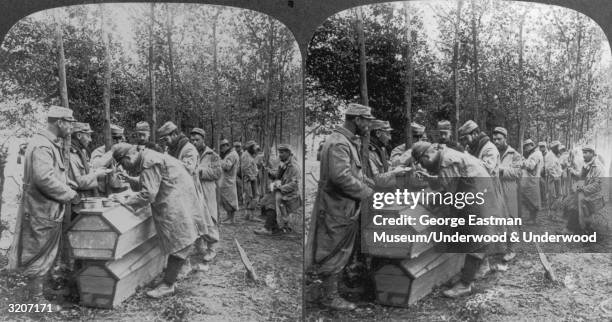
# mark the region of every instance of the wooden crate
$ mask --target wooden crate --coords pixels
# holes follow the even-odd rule
[[[384,243],[380,242],[374,243],[374,232],[380,233],[384,231],[388,234],[404,234],[408,235],[421,234],[428,234],[436,228],[435,226],[426,226],[418,223],[418,218],[422,215],[426,215],[434,216],[426,208],[419,204],[414,209],[410,209],[410,206],[405,206],[385,205],[381,210],[370,208],[369,211],[363,213],[361,220],[361,246],[362,252],[368,255],[377,257],[402,259],[411,258],[416,258],[421,254],[434,247],[434,243],[413,242],[415,243]],[[386,218],[398,218],[402,215],[408,215],[416,218],[416,225],[390,226],[376,226],[373,222],[373,217],[379,214]]]
[[[438,253],[431,250],[415,259],[395,260],[392,263],[384,265],[374,272],[374,278],[376,293],[376,300],[379,304],[394,306],[406,307],[415,303],[430,293],[434,288],[447,282],[460,272],[463,267],[465,258],[465,254],[442,253]]]
[[[120,205],[108,208],[88,209],[81,209],[67,232],[69,244],[72,252],[72,256],[79,259],[102,260],[117,260],[157,234],[149,206],[141,209],[135,213]]]
[[[128,297],[135,293],[137,287],[147,284],[163,271],[166,259],[158,245],[158,237],[153,237],[120,259],[112,261],[85,261],[85,267],[77,272],[77,283],[80,296],[80,305],[101,308],[114,308]]]

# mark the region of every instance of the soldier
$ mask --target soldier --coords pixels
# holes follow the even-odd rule
[[[198,235],[198,240],[197,245],[203,245],[204,241],[211,236],[208,232],[209,228],[214,226],[214,222],[210,216],[210,212],[206,208],[203,189],[201,182],[196,171],[199,163],[199,154],[196,148],[189,140],[178,128],[173,122],[168,121],[157,130],[158,137],[163,146],[167,147],[168,154],[182,162],[192,179],[191,181],[194,185],[197,196],[202,205],[202,211],[193,214],[194,222],[196,224]],[[188,272],[191,266],[189,261],[186,261],[184,272]],[[204,253],[208,252],[203,249],[198,249]]]
[[[458,130],[459,138],[461,145],[465,147],[467,152],[481,161],[491,178],[490,180],[497,194],[497,201],[503,205],[499,208],[502,210],[501,216],[509,217],[508,211],[502,196],[502,189],[498,179],[498,172],[500,160],[500,153],[496,146],[491,141],[489,137],[486,133],[480,131],[479,126],[472,120],[467,120]],[[490,267],[488,258],[483,258],[481,265],[476,275],[476,280],[487,275],[490,271]]]
[[[569,158],[570,154],[567,150],[565,146],[561,144],[559,147],[560,156],[559,157],[559,162],[561,166],[562,171],[561,178],[561,195],[563,198],[567,196],[569,192],[569,186],[570,188],[569,179],[569,172],[568,170],[571,164]]]
[[[479,127],[473,120],[468,120],[458,129],[459,139],[462,146],[466,147],[467,152],[481,160],[489,173],[493,177],[497,177],[500,158],[499,151],[486,134],[480,131]]]
[[[582,148],[584,164],[577,178],[579,180],[584,180],[583,184],[577,186],[575,193],[571,195],[564,208],[564,212],[568,219],[566,227],[563,232],[567,234],[578,234],[589,233],[597,229],[594,223],[599,221],[595,218],[597,214],[604,206],[604,199],[602,189],[603,165],[596,157],[595,148],[591,145],[587,145]],[[580,213],[577,207],[582,207],[582,217],[580,217]]]
[[[92,131],[88,123],[75,122],[73,127],[70,152],[70,165],[68,173],[68,177],[76,186],[72,188],[76,189],[80,197],[92,197],[98,195],[98,179],[103,178],[113,170],[103,168],[99,168],[92,171],[91,169],[89,153],[87,149],[92,140],[91,135]]]
[[[427,142],[418,142],[413,145],[412,150],[413,159],[420,164],[433,176],[424,173],[425,177],[429,179],[431,187],[444,193],[448,192],[452,193],[461,192],[484,193],[483,197],[485,201],[481,206],[476,203],[466,206],[461,209],[450,207],[452,217],[464,218],[467,220],[468,216],[473,215],[483,218],[499,216],[501,206],[490,176],[483,163],[471,155],[448,148],[441,144],[431,144]],[[452,244],[447,245],[449,252],[467,252],[466,258],[460,281],[451,288],[443,292],[445,296],[453,298],[471,294],[473,282],[477,277],[478,273],[484,265],[485,254],[492,251],[492,247],[485,243],[460,243],[456,245]],[[476,226],[466,225],[456,229],[461,234],[495,234],[498,226]]]
[[[496,127],[493,132],[493,142],[499,151],[501,157],[499,169],[499,176],[502,189],[502,194],[509,213],[509,217],[514,218],[519,218],[519,211],[518,207],[519,199],[519,181],[521,177],[521,164],[523,159],[521,155],[507,143],[507,137],[508,133],[506,129],[502,127]],[[512,244],[508,241],[508,247],[502,259],[507,262],[515,258],[516,255],[513,250]],[[509,230],[509,235],[515,231],[512,226],[506,226]]]
[[[369,154],[370,171],[372,172],[372,176],[385,173],[389,171],[389,155],[387,151],[387,147],[391,140],[391,133],[392,129],[388,121],[376,120],[372,120],[370,127],[370,131]]]
[[[106,152],[106,147],[103,145],[94,150],[91,155],[91,161],[93,169],[102,168],[109,168],[112,170],[103,178],[99,178],[98,189],[103,195],[108,195],[126,190],[129,184],[121,179],[126,176],[123,171],[114,160],[110,151]],[[117,125],[111,124],[111,136],[113,145],[119,143],[126,142],[123,128]]]
[[[247,220],[258,221],[254,213],[259,197],[258,198],[259,190],[257,185],[258,179],[258,168],[255,159],[257,155],[257,146],[256,142],[251,140],[245,144],[245,150],[240,158],[240,164],[241,168],[240,171],[242,175],[242,184],[244,195],[243,194],[246,214],[245,218]]]
[[[219,240],[218,217],[217,191],[217,180],[219,180],[222,174],[221,164],[220,158],[211,148],[206,146],[205,141],[205,130],[198,128],[191,129],[191,141],[199,152],[198,165],[196,173],[201,183],[203,194],[205,216],[210,217],[212,221],[212,225],[208,228],[208,233],[199,239],[198,248],[203,254],[204,261],[212,261],[216,256],[215,246]]]
[[[112,145],[126,141],[123,128],[114,124],[110,124],[111,131]],[[102,156],[106,154],[106,148],[104,144],[94,150],[91,154],[91,160],[92,164],[98,165],[98,162],[106,163],[106,160],[99,160]]]
[[[62,230],[63,219],[66,205],[78,196],[77,192],[68,186],[67,168],[62,151],[62,138],[68,137],[71,133],[74,121],[72,110],[62,107],[52,106],[47,115],[47,129],[35,134],[29,142],[25,155],[23,196],[17,217],[14,239],[10,254],[11,267],[19,268],[28,280],[28,286],[30,293],[30,300],[36,303],[46,303],[43,294],[43,285],[44,279],[52,267],[58,254]]]
[[[392,129],[388,121],[377,120],[373,120],[370,124],[371,139],[369,143],[369,162],[370,166],[367,172],[367,176],[374,182],[375,186],[382,188],[392,188],[396,186],[396,175],[406,171],[405,167],[403,165],[399,165],[390,171],[389,166],[389,161],[386,147],[392,138],[390,133]]]
[[[192,178],[180,161],[170,156],[148,149],[138,151],[137,147],[126,143],[120,143],[113,146],[112,153],[114,160],[130,171],[139,175],[138,187],[138,193],[130,196],[126,201],[116,200],[130,210],[133,211],[151,204],[152,216],[161,248],[165,255],[169,255],[167,261],[166,269],[163,281],[154,289],[146,293],[149,297],[158,298],[173,294],[177,277],[188,256],[191,252],[192,246],[197,237],[192,214],[198,214],[202,212],[202,205],[198,197]]]
[[[439,135],[439,143],[444,144],[448,147],[454,149],[458,151],[463,152],[463,148],[460,147],[456,142],[452,141],[452,127],[450,121],[446,120],[442,120],[438,122],[437,127]]]
[[[545,201],[548,207],[550,208],[560,193],[560,181],[562,172],[562,168],[557,155],[558,151],[559,141],[553,141],[551,144],[551,150],[547,149],[546,142],[540,142],[540,150],[542,153],[544,162],[543,173],[542,177],[544,182],[544,189],[545,193],[543,195]]]
[[[348,301],[339,296],[338,287],[339,275],[347,264],[352,254],[359,228],[358,224],[362,205],[362,200],[372,195],[373,191],[365,182],[369,181],[361,171],[360,137],[368,133],[370,121],[375,118],[371,115],[370,107],[358,104],[349,104],[343,125],[335,129],[327,138],[321,152],[320,173],[319,187],[313,211],[305,255],[306,267],[314,270],[323,281],[323,304],[335,309],[344,310],[352,310],[356,308],[355,304]]]
[[[160,146],[155,143],[150,141],[151,130],[148,122],[142,121],[136,124],[135,132],[136,134],[137,147],[140,151],[145,148],[152,149],[156,151],[161,152],[162,150]]]
[[[411,157],[411,151],[406,151],[405,143],[404,143],[392,149],[390,157],[391,162],[391,166],[394,167],[401,165],[407,165]],[[425,132],[426,128],[422,125],[413,122],[410,126],[411,126],[412,140],[413,143],[420,141],[425,141],[427,138]]]
[[[255,234],[266,235],[271,235],[292,231],[288,224],[288,220],[291,215],[299,212],[301,205],[301,195],[300,191],[301,175],[301,170],[297,160],[293,155],[289,144],[280,144],[278,147],[279,156],[281,163],[276,171],[269,171],[270,176],[275,180],[272,185],[272,193],[268,196],[273,196],[274,212],[266,212],[266,221],[263,228],[254,231]]]
[[[239,165],[239,157],[235,150],[230,145],[229,141],[223,139],[220,143],[222,175],[217,183],[218,187],[219,197],[221,205],[227,213],[227,218],[222,222],[230,222],[234,225],[236,222],[235,217],[235,213],[238,208],[238,203],[236,187],[236,175]]]
[[[524,150],[524,160],[521,165],[522,171],[522,177],[520,187],[520,197],[521,203],[520,214],[523,219],[529,220],[530,223],[535,224],[536,220],[537,214],[541,208],[540,181],[540,176],[543,165],[543,158],[541,152],[535,148],[535,144],[531,139],[527,139],[523,144]]]
[[[242,180],[241,165],[240,163],[238,170],[236,184],[238,200],[238,204],[240,208],[243,204],[243,193]],[[242,149],[242,145],[240,141],[235,141],[233,144],[235,150],[240,158],[242,157],[243,150]]]

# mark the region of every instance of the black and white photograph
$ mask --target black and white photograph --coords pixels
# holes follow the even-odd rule
[[[601,25],[583,13],[564,7],[514,1],[456,0],[392,2],[353,7],[333,15],[319,26],[308,46],[305,71],[306,116],[305,121],[305,209],[306,223],[304,313],[306,321],[337,320],[364,321],[503,321],[610,320],[612,211],[610,183],[611,65],[610,43]],[[468,219],[492,224],[467,226],[460,234],[519,234],[521,241],[473,242],[454,247],[453,241],[423,240],[410,237],[435,233],[434,223]],[[403,191],[456,196],[455,205],[426,205],[414,197],[414,206],[381,200],[381,195]],[[377,227],[382,218],[396,221],[409,217],[431,219],[427,222],[401,222],[383,232]],[[467,207],[459,197],[482,194],[482,203]]]
[[[302,319],[303,215],[302,181],[303,165],[303,116],[302,62],[298,45],[289,29],[272,16],[246,9],[199,4],[153,3],[125,4],[108,3],[60,7],[36,12],[14,23],[4,37],[0,49],[0,193],[1,198],[0,235],[0,320],[39,321],[93,320],[134,321],[294,321]]]

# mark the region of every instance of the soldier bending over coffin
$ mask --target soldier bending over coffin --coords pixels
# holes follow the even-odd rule
[[[152,215],[162,251],[169,256],[163,281],[153,290],[147,292],[148,297],[159,298],[174,293],[176,279],[197,237],[192,214],[197,213],[202,213],[202,205],[199,199],[191,176],[180,161],[168,155],[147,149],[138,151],[136,146],[125,143],[120,143],[113,146],[112,150],[113,158],[126,169],[131,172],[139,175],[138,187],[134,188],[139,192],[129,197],[126,201],[117,200],[129,209],[134,210],[151,204]]]
[[[448,215],[457,218],[465,218],[466,222],[471,214],[480,218],[499,217],[501,212],[497,193],[494,187],[494,182],[482,162],[469,154],[460,152],[440,144],[431,144],[427,142],[416,142],[412,148],[412,158],[424,167],[432,176],[425,174],[423,175],[429,179],[431,187],[444,193],[484,193],[484,203],[480,205],[476,204],[468,205],[460,209],[454,207],[450,208]],[[445,296],[454,298],[472,293],[472,285],[483,262],[486,257],[486,253],[494,251],[493,247],[485,243],[461,243],[459,244],[448,244],[447,252],[468,252],[462,273],[461,280],[450,289],[443,292]],[[504,227],[498,226],[473,226],[468,225],[458,227],[456,231],[463,235],[471,235],[500,234],[504,231],[495,231]],[[500,248],[506,245],[495,245]]]

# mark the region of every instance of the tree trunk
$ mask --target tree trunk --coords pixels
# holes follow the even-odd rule
[[[111,123],[110,106],[111,75],[111,68],[110,35],[108,32],[107,27],[105,20],[105,5],[101,5],[101,20],[102,40],[104,44],[105,55],[104,60],[105,69],[104,78],[103,100],[104,104],[104,114],[105,120],[104,127],[105,125],[104,131],[105,145],[106,151],[110,150],[112,143],[110,124]]]
[[[453,52],[453,59],[452,63],[453,67],[453,77],[454,96],[455,104],[455,138],[458,139],[458,129],[460,126],[460,106],[459,85],[458,81],[459,77],[458,73],[459,73],[458,59],[459,53],[459,31],[461,19],[461,11],[463,4],[463,0],[457,0],[457,8],[455,24],[455,30]]]
[[[148,62],[149,84],[151,104],[151,141],[156,143],[157,116],[156,104],[155,81],[154,53],[153,38],[153,27],[155,23],[155,3],[151,3],[150,6],[149,38],[149,53]]]
[[[404,126],[405,132],[405,146],[408,150],[412,145],[412,135],[411,131],[412,115],[412,101],[413,79],[412,50],[413,39],[411,33],[411,20],[409,11],[410,9],[408,4],[405,1],[403,5],[405,22],[405,40],[406,44],[405,55],[405,59],[406,77],[404,91],[404,97],[405,107],[404,112],[406,119],[406,125]]]
[[[578,103],[578,94],[580,85],[581,77],[581,52],[582,32],[583,32],[580,18],[580,14],[576,11],[576,15],[578,23],[577,27],[576,46],[576,59],[575,74],[572,95],[572,110],[570,118],[570,144],[574,145],[573,144],[575,140],[575,117],[577,109]]]
[[[519,30],[519,97],[519,120],[518,125],[519,131],[519,150],[522,155],[523,153],[523,146],[525,131],[528,125],[523,123],[526,122],[525,111],[526,110],[525,103],[525,86],[524,63],[524,46],[523,33],[525,18],[528,11],[524,11],[520,17]]]
[[[472,39],[473,51],[472,63],[474,82],[474,101],[473,108],[474,118],[475,122],[480,125],[483,130],[485,130],[486,120],[479,120],[480,100],[479,68],[478,45],[478,33],[477,26],[476,5],[476,1],[472,0],[471,3],[472,16],[471,19]]]
[[[168,48],[168,64],[170,80],[170,95],[169,97],[172,116],[173,120],[180,129],[182,128],[181,123],[181,119],[179,113],[177,109],[175,99],[174,76],[174,63],[173,52],[172,31],[174,18],[170,8],[170,4],[166,4],[166,33]]]
[[[355,8],[356,16],[356,26],[358,42],[359,56],[360,87],[360,93],[361,103],[366,106],[369,105],[368,93],[367,82],[367,59],[365,45],[365,36],[363,26],[363,13],[362,8]]]
[[[214,103],[215,105],[214,110],[215,118],[218,125],[219,123],[220,130],[216,132],[213,145],[219,152],[220,150],[219,144],[221,137],[221,132],[223,128],[223,122],[221,114],[221,109],[219,99],[219,75],[218,68],[217,37],[217,30],[218,18],[221,12],[218,8],[213,18],[212,28],[213,56],[213,68],[214,96]]]
[[[363,26],[363,12],[361,7],[353,9],[355,10],[355,24],[357,36],[359,55],[359,64],[360,94],[361,104],[369,106],[368,90],[367,85],[367,66],[366,64],[367,60],[365,44],[365,36]],[[362,138],[362,144],[360,153],[362,162],[363,173],[370,174],[369,164],[368,159],[370,135],[367,133]]]
[[[272,82],[274,70],[275,36],[275,24],[273,19],[270,16],[268,19],[269,27],[268,40],[269,44],[268,63],[268,72],[265,79],[266,87],[266,110],[263,125],[263,144],[264,158],[266,165],[268,161],[270,154],[270,136],[269,129],[271,108],[272,92]]]

